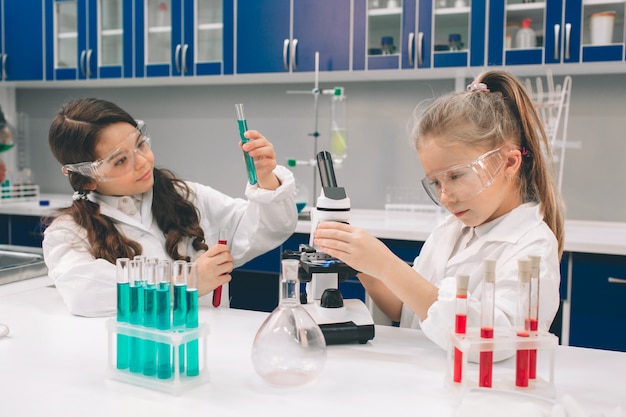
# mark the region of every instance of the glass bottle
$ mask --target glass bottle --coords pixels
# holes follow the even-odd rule
[[[282,264],[282,273],[280,285],[280,301],[278,306],[263,323],[254,338],[252,350],[252,360],[255,371],[265,380],[271,384],[281,386],[297,386],[306,384],[314,380],[321,373],[326,361],[326,343],[321,330],[310,315],[300,303],[299,296],[298,267],[299,263],[298,259],[283,259]]]

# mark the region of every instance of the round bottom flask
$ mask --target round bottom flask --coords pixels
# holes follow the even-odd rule
[[[279,386],[297,386],[306,384],[314,380],[320,373],[325,365],[326,357],[326,345],[324,337],[320,329],[311,316],[299,303],[298,260],[285,258],[282,262],[282,273],[280,291],[281,295],[279,305],[264,322],[259,329],[254,339],[252,350],[252,360],[255,371],[265,380],[271,384]]]

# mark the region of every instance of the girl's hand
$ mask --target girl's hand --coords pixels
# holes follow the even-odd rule
[[[358,271],[379,279],[385,276],[385,267],[396,262],[391,261],[398,259],[381,241],[363,230],[344,223],[332,222],[321,222],[318,226],[314,233],[314,243],[322,252],[339,259]]]
[[[201,296],[209,293],[221,285],[228,283],[231,279],[231,273],[233,269],[233,259],[230,253],[230,248],[226,245],[220,244],[216,244],[195,260],[198,266],[198,295]]]
[[[255,130],[248,130],[243,135],[251,141],[244,144],[240,143],[242,150],[247,152],[253,158],[256,171],[258,184],[260,188],[274,190],[280,186],[280,182],[273,172],[277,165],[276,161],[276,157],[273,146],[261,133]]]

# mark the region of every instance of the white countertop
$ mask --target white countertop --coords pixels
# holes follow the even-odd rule
[[[456,416],[460,399],[444,386],[446,355],[419,331],[376,325],[376,337],[365,345],[329,346],[327,363],[321,375],[312,384],[297,388],[275,388],[262,381],[253,370],[250,355],[253,338],[267,314],[233,309],[208,309],[200,311],[200,321],[210,324],[210,333],[207,339],[209,382],[185,392],[179,397],[109,379],[107,372],[107,335],[104,318],[81,318],[70,315],[46,277],[0,286],[0,322],[10,326],[10,335],[0,339],[0,414],[8,416],[84,417],[117,416],[246,416],[290,416],[351,415],[368,416],[401,415]],[[626,372],[626,353],[558,346],[556,351],[555,370],[556,402],[566,394],[573,396],[589,413],[609,413],[618,406],[626,409],[624,395],[624,376]]]
[[[363,228],[378,238],[418,241],[425,241],[436,224],[436,215],[427,213],[413,213],[405,211],[394,211],[363,209],[352,209],[350,215],[351,224]],[[618,255],[626,255],[626,223],[572,220],[565,220],[565,251]],[[50,202],[49,206],[39,206],[39,202],[17,202],[0,204],[0,214],[11,214],[35,216],[40,216],[52,213],[55,209],[68,206],[71,202],[71,195],[49,194],[42,194],[38,200],[46,200]],[[300,220],[297,225],[296,233],[310,233],[310,221]]]

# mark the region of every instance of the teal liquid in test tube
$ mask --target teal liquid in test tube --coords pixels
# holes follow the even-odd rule
[[[171,297],[170,292],[171,266],[169,260],[160,260],[156,267],[156,326],[158,330],[171,330]],[[172,365],[171,356],[172,350],[170,345],[166,343],[157,343],[157,377],[160,379],[168,379],[172,377]]]
[[[146,259],[143,272],[144,288],[144,309],[143,326],[149,328],[156,328],[157,315],[156,300],[156,273],[157,259]],[[154,376],[157,372],[157,346],[155,341],[151,340],[144,340],[143,345],[143,374],[147,376]]]
[[[144,285],[142,276],[143,270],[143,259],[134,259],[130,261],[129,273],[130,291],[130,308],[129,323],[133,325],[143,326],[144,306]],[[142,372],[143,368],[143,340],[136,337],[130,337],[130,362],[129,367],[131,372]]]
[[[129,258],[117,258],[116,263],[117,295],[117,322],[124,323],[129,323],[130,307],[130,294],[128,268],[129,268]],[[116,363],[117,369],[129,369],[130,338],[125,335],[117,334],[116,359]]]
[[[248,129],[243,107],[243,104],[236,104],[235,106],[240,137],[243,145],[250,140],[243,135]],[[254,160],[248,153],[244,151],[244,156],[247,172],[248,177],[248,181],[251,185],[255,185],[257,182],[256,170],[254,164]]]
[[[187,288],[186,292],[187,300],[187,305],[186,328],[191,329],[198,327],[198,275],[197,264],[194,262],[187,262]],[[195,339],[186,344],[186,354],[187,376],[199,376],[199,364],[198,341],[199,340]]]
[[[173,326],[174,330],[184,330],[187,318],[187,297],[186,293],[187,287],[187,275],[186,261],[174,261],[173,266],[174,294],[173,321]],[[183,343],[179,347],[179,353],[178,357],[180,374],[183,374],[185,370],[185,347]]]

